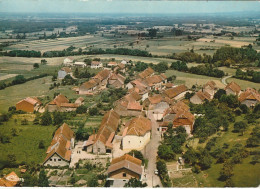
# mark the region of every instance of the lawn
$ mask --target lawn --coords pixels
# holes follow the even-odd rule
[[[21,100],[29,96],[42,96],[48,93],[50,85],[51,80],[51,76],[49,76],[47,77],[38,79],[26,82],[27,83],[11,86],[12,87],[8,87],[2,90],[0,90],[0,112],[2,112],[7,111],[10,106],[15,106],[16,103]]]
[[[0,160],[6,159],[8,154],[15,154],[17,161],[17,163],[21,163],[23,161],[29,163],[33,161],[36,163],[42,163],[45,157],[47,148],[49,146],[52,139],[52,133],[55,131],[56,127],[52,126],[44,126],[34,125],[30,121],[28,125],[22,125],[20,120],[15,121],[14,119],[11,119],[7,122],[3,123],[3,125],[0,125],[1,133],[6,134],[11,137],[10,143],[4,144],[0,143],[0,149],[1,153]],[[18,132],[18,136],[11,136],[11,128],[15,128]],[[39,149],[38,146],[40,140],[43,140],[45,147],[44,149]]]
[[[165,74],[168,77],[174,75],[176,76],[175,84],[185,84],[188,88],[192,87],[192,85],[202,85],[206,84],[207,81],[211,81],[212,80],[216,83],[219,88],[224,88],[224,84],[222,84],[219,78],[211,77],[200,75],[193,74],[189,73],[180,72],[175,70],[167,70]]]
[[[236,187],[254,187],[258,186],[260,182],[259,178],[260,172],[260,165],[258,164],[254,165],[250,164],[251,156],[243,159],[241,164],[234,165],[234,175],[232,179]],[[210,168],[198,174],[194,174],[199,184],[199,187],[224,187],[225,183],[218,180],[220,171],[224,164],[215,164],[215,159]],[[229,144],[229,150],[233,145],[237,144],[241,144],[244,146],[248,137],[249,137],[252,130],[256,125],[256,123],[249,126],[242,137],[240,133],[236,133],[232,132],[234,123],[231,123],[227,132],[223,132],[217,140],[216,144],[212,151],[218,147],[222,147],[224,143]],[[215,134],[210,137],[205,143],[199,144],[197,139],[193,140],[194,141],[188,144],[193,146],[193,148],[201,147],[205,147],[205,145],[210,138],[218,136]],[[236,117],[236,121],[239,121],[243,120],[243,116]],[[246,148],[250,151],[259,149],[259,147],[255,148]]]

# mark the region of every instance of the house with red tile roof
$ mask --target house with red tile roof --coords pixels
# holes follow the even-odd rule
[[[103,68],[101,67],[103,67],[103,63],[99,61],[92,61],[91,64],[91,66],[89,66],[93,69]]]
[[[47,104],[45,109],[50,112],[58,111],[63,112],[75,111],[79,105],[74,103],[70,103],[68,99],[64,95],[60,94],[56,96],[51,102]]]
[[[141,160],[127,154],[126,154],[122,156],[117,158],[112,159],[112,161],[107,171],[108,175],[107,181],[109,182],[109,186],[112,187],[124,187],[125,183],[127,183],[131,178],[135,178],[139,181],[142,177],[143,171],[142,162]]]
[[[228,95],[232,94],[233,95],[239,96],[241,92],[241,88],[238,84],[233,81],[229,83],[225,88],[226,94]]]
[[[155,71],[151,68],[149,67],[142,72],[138,74],[138,77],[142,79],[146,78],[146,77],[154,75]]]
[[[110,110],[105,114],[103,118],[97,134],[93,133],[86,142],[85,140],[83,144],[83,149],[88,152],[92,153],[99,154],[111,153],[113,146],[112,142],[114,138],[116,132],[120,122],[120,117],[114,110]]]
[[[112,73],[110,77],[108,79],[108,85],[113,87],[116,88],[124,88],[124,82],[126,78],[120,74]]]
[[[257,90],[251,88],[247,88],[246,91],[242,92],[239,96],[238,100],[239,100],[241,104],[245,104],[248,107],[253,107],[260,102],[260,95]]]
[[[44,166],[61,166],[61,167],[69,165],[69,164],[71,160],[71,156],[72,150],[74,147],[75,134],[74,133],[66,123],[63,123],[56,131],[53,138],[51,143],[46,152],[47,155],[43,163]]]
[[[132,119],[126,123],[125,128],[123,132],[122,147],[123,150],[127,150],[130,151],[136,149],[134,150],[139,150],[143,149],[150,140],[151,134],[152,124],[150,120],[149,119],[142,116],[139,116]]]
[[[14,171],[6,175],[2,178],[0,178],[0,187],[12,187],[19,186],[19,185],[21,182],[21,180]]]
[[[183,98],[184,98],[185,95],[187,91],[188,93],[188,88],[184,85],[180,85],[175,87],[165,90],[163,94],[163,95],[171,99],[179,100]]]
[[[211,100],[211,96],[208,92],[204,91],[199,91],[197,92],[190,98],[190,102],[194,104],[203,104],[205,101],[206,100],[210,101]]]
[[[216,83],[213,81],[208,81],[203,87],[203,91],[207,92],[210,96],[211,99],[213,99],[214,95],[218,89]]]
[[[16,110],[21,110],[25,112],[31,112],[38,111],[40,107],[42,104],[42,103],[38,98],[34,97],[28,97],[16,103]]]

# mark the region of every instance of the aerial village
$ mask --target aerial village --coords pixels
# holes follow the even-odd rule
[[[82,84],[72,89],[79,96],[76,100],[72,102],[63,94],[58,94],[45,105],[36,97],[30,96],[17,102],[15,106],[16,110],[20,110],[28,113],[61,112],[69,112],[76,111],[77,108],[84,104],[85,96],[93,96],[98,94],[109,87],[115,89],[122,88],[127,90],[126,95],[117,100],[113,104],[113,108],[104,112],[102,120],[97,131],[93,130],[93,132],[89,137],[82,140],[76,140],[75,131],[69,124],[65,122],[59,126],[53,134],[52,140],[45,154],[41,155],[46,157],[42,163],[46,170],[54,169],[63,171],[64,167],[68,169],[78,169],[86,161],[99,165],[103,162],[107,163],[106,169],[102,171],[105,175],[105,186],[114,187],[124,187],[132,178],[140,181],[149,187],[162,187],[156,166],[157,156],[157,149],[164,137],[164,133],[170,128],[184,127],[188,139],[192,137],[193,133],[195,118],[204,115],[191,113],[189,103],[196,104],[202,104],[211,101],[216,93],[219,89],[214,81],[208,81],[199,90],[195,91],[182,84],[176,85],[167,80],[166,74],[155,72],[150,66],[141,72],[136,72],[132,80],[126,82],[126,79],[129,75],[127,68],[130,63],[127,59],[120,62],[112,61],[104,65],[101,61],[92,61],[90,66],[83,62],[76,62],[70,57],[64,58],[63,67],[57,72],[57,78],[61,80],[68,75],[74,78],[72,70],[85,68],[100,69],[98,73]],[[249,108],[253,107],[260,102],[260,95],[255,89],[249,88],[242,91],[238,83],[230,82],[224,89],[227,95],[231,94],[237,96],[241,104],[245,104]],[[17,176],[13,171],[11,173],[0,179],[0,186],[17,186],[22,185],[23,180]],[[177,160],[178,164],[178,170],[184,170],[184,157],[180,156]],[[55,181],[60,177],[50,176],[50,186],[58,186]],[[80,186],[86,185],[86,181],[80,180],[76,183]],[[137,152],[142,153],[147,161],[140,159]],[[188,100],[184,97],[188,94],[193,94]],[[74,186],[68,184],[69,177],[67,177],[66,186]]]

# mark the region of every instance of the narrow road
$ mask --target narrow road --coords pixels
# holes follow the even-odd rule
[[[151,111],[148,111],[148,118],[151,120],[152,124],[152,134],[151,139],[150,141],[142,151],[144,155],[145,158],[149,160],[147,169],[145,170],[146,178],[147,179],[146,182],[148,186],[149,187],[153,187],[157,185],[159,185],[161,188],[162,186],[160,179],[157,175],[154,174],[154,172],[156,168],[156,164],[157,150],[160,143],[161,137],[159,131],[156,129],[159,127],[157,123],[153,117]]]
[[[225,85],[227,85],[226,80],[231,77],[233,76],[231,74],[230,76],[226,76],[222,78],[221,82]]]

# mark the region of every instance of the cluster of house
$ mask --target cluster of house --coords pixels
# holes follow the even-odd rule
[[[260,102],[260,95],[258,91],[254,89],[250,88],[245,89],[247,90],[242,91],[241,88],[236,82],[233,81],[226,85],[225,90],[227,95],[233,95],[238,96],[238,100],[239,100],[241,104],[245,104],[248,107],[253,107],[258,103]],[[209,101],[213,99],[214,95],[218,89],[215,82],[213,81],[209,81],[203,86],[202,90],[201,90],[197,92],[190,98],[190,102],[194,104],[201,104],[205,102],[205,100],[208,100]]]
[[[115,88],[119,88],[124,87],[124,83],[126,78],[122,75],[120,73],[116,73],[116,71],[111,72],[113,71],[106,69],[104,69],[97,74],[88,81],[82,84],[76,91],[79,94],[84,94],[89,95],[102,90],[106,88],[107,86],[111,86]],[[121,66],[121,67],[118,66],[114,68],[114,69],[122,71],[125,70],[125,66]]]
[[[83,62],[76,62],[73,57],[68,57],[64,59],[63,63],[64,67],[61,68],[58,72],[58,79],[64,79],[66,75],[74,76],[72,74],[71,66],[72,67],[84,68],[87,67],[87,64]],[[129,63],[129,61],[127,60],[122,60],[121,63],[118,63],[113,61],[109,62],[105,68],[105,69],[109,69],[109,70],[113,69],[115,71],[119,71],[119,70],[124,73],[125,71],[125,65]],[[90,67],[90,68],[95,69],[103,68],[104,66],[104,64],[100,61],[92,61]]]
[[[46,104],[44,108],[42,107],[42,103],[38,98],[34,97],[28,97],[16,103],[16,110],[21,110],[25,112],[30,112],[39,111],[40,109],[44,111],[52,112],[56,111],[60,112],[64,112],[75,111],[80,105],[84,104],[84,98],[82,97],[77,98],[75,102],[74,103],[70,103],[68,98],[61,94],[58,94],[53,100],[47,104]]]

